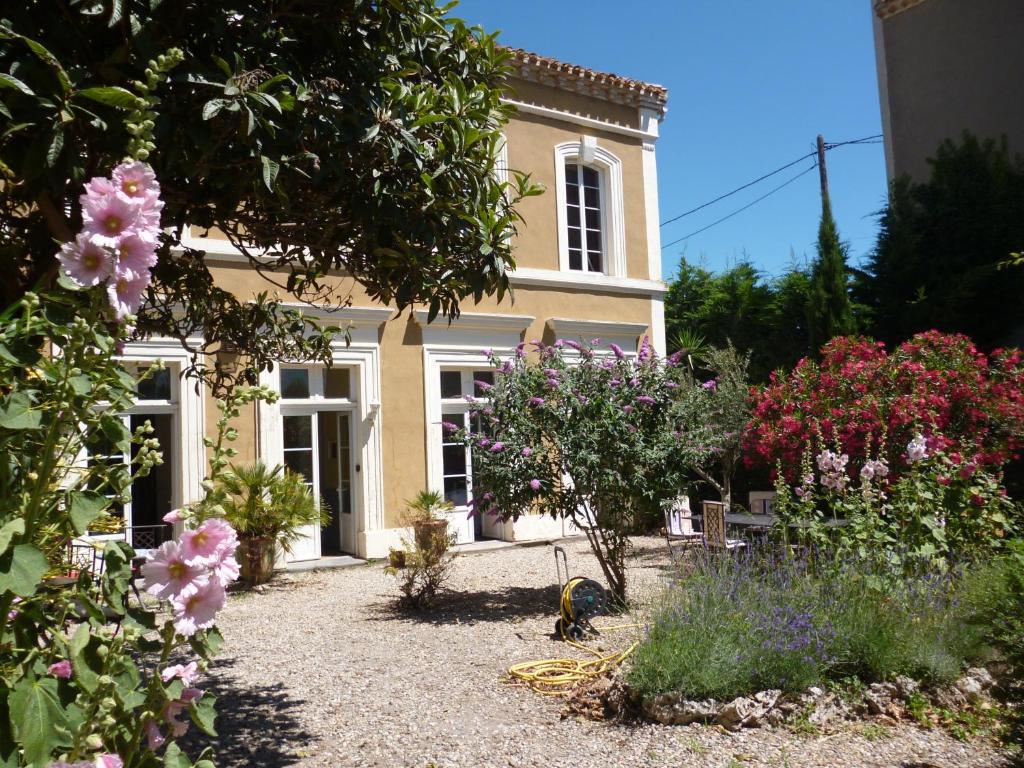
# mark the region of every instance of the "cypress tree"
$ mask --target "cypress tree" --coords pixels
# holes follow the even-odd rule
[[[822,345],[835,336],[855,333],[855,324],[851,303],[848,293],[848,270],[846,262],[846,247],[840,240],[838,230],[832,214],[829,199],[825,195],[819,228],[816,258],[812,266],[811,283],[807,305],[808,332],[812,351],[816,356]]]

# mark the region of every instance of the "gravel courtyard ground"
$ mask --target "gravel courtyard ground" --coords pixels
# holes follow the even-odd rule
[[[892,730],[888,738],[871,741],[852,730],[829,736],[802,736],[779,730],[757,729],[733,735],[708,727],[623,726],[560,718],[560,702],[500,682],[511,663],[572,653],[551,637],[557,594],[551,546],[499,550],[459,557],[448,593],[433,612],[408,616],[394,607],[395,584],[379,564],[337,570],[279,575],[264,593],[233,594],[218,623],[227,641],[205,684],[218,697],[218,766],[380,766],[404,768],[667,766],[886,766],[963,768],[1000,765],[999,756],[985,743],[962,744],[939,732],[908,727]],[[632,585],[638,594],[655,595],[667,560],[663,540],[638,538],[632,561]],[[600,571],[584,539],[568,541],[571,572],[600,578]],[[607,636],[609,649],[629,641],[622,632]]]

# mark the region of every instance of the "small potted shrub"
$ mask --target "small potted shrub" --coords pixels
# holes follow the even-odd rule
[[[301,475],[278,466],[270,468],[260,460],[250,465],[234,466],[220,481],[228,496],[223,505],[225,517],[238,533],[240,543],[237,554],[242,579],[251,586],[270,580],[275,565],[277,547],[288,553],[293,543],[300,537],[299,528],[318,522],[326,525],[326,511],[314,497]]]
[[[415,608],[423,608],[431,603],[451,573],[454,555],[450,550],[456,537],[448,531],[448,521],[445,513],[454,506],[445,500],[441,494],[433,491],[422,491],[413,499],[407,502],[406,522],[412,530],[412,542],[403,539],[404,550],[391,550],[387,572],[398,578],[403,604]]]
[[[418,493],[413,499],[407,501],[407,519],[413,530],[414,541],[418,549],[425,550],[437,545],[439,541],[448,542],[449,538],[447,534],[448,524],[446,513],[454,508],[452,503],[446,500],[440,492],[424,490]]]

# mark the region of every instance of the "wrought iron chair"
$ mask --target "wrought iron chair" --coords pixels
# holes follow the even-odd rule
[[[745,548],[747,544],[743,540],[727,538],[726,521],[726,510],[724,502],[702,501],[703,531],[703,539],[705,547],[709,550],[731,552]]]

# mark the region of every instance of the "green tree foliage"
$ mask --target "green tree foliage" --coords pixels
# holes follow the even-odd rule
[[[806,306],[810,283],[809,273],[795,266],[778,278],[767,278],[748,262],[742,262],[719,274],[681,260],[677,277],[670,283],[665,302],[667,337],[673,351],[689,346],[698,339],[711,346],[724,347],[731,345],[750,355],[750,375],[756,381],[765,381],[772,370],[790,367],[809,352],[806,316]]]
[[[999,268],[1024,241],[1024,157],[1011,154],[1006,141],[982,141],[965,134],[960,142],[943,142],[931,162],[932,176],[927,182],[915,183],[904,177],[892,186],[889,204],[881,213],[879,240],[855,289],[855,296],[870,309],[873,317],[871,335],[892,344],[931,328],[970,335],[982,349],[1019,342],[1024,328],[1024,269]]]
[[[199,0],[78,3],[57,7],[40,0],[6,6],[0,41],[0,305],[17,300],[28,288],[53,283],[55,246],[81,227],[78,197],[84,182],[120,161],[133,138],[152,128],[154,137],[138,156],[153,165],[163,189],[165,233],[147,307],[139,316],[140,331],[183,338],[202,327],[207,351],[226,345],[247,352],[256,368],[280,356],[324,357],[327,343],[301,342],[309,328],[264,294],[255,302],[240,300],[215,283],[202,253],[183,243],[189,224],[197,234],[217,228],[290,300],[347,301],[321,284],[329,270],[346,270],[374,298],[400,308],[425,302],[433,313],[456,314],[461,299],[504,292],[512,259],[508,237],[518,221],[513,205],[521,195],[538,191],[516,173],[508,184],[494,174],[501,129],[512,109],[501,103],[508,54],[489,36],[450,17],[431,0],[349,0],[342,2],[244,0],[229,7]],[[182,49],[185,59],[155,92],[160,105],[153,111],[131,91],[145,85],[153,60],[173,47]]]
[[[819,348],[834,336],[851,334],[855,332],[855,324],[849,294],[849,275],[846,262],[846,247],[841,241],[827,196],[824,201],[818,236],[817,257],[812,265],[810,287],[807,303],[807,323],[811,349],[816,353]]]

